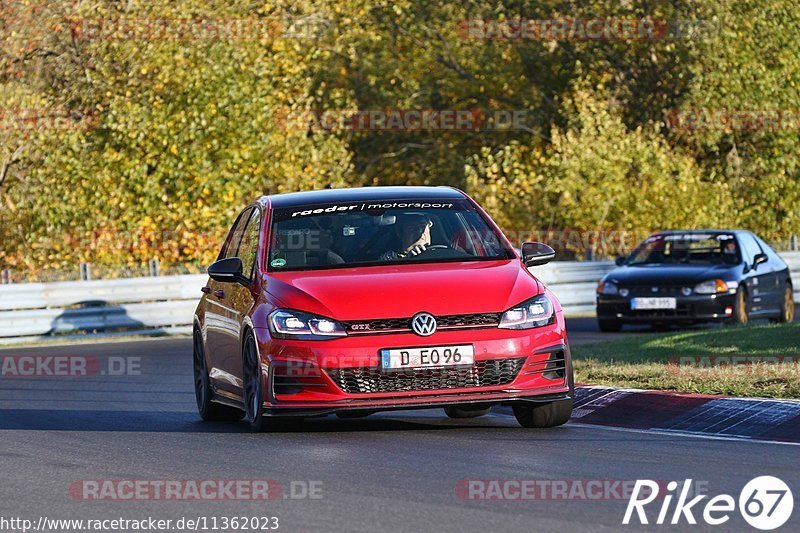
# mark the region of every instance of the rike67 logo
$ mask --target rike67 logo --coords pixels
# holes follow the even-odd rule
[[[687,478],[681,487],[675,480],[666,484],[666,494],[659,494],[659,490],[663,485],[651,480],[636,480],[623,520],[623,525],[628,525],[635,516],[639,523],[645,525],[650,523],[652,515],[648,517],[645,507],[658,500],[662,503],[654,523],[658,525],[670,524],[675,525],[683,523],[697,524],[696,513],[706,524],[714,526],[725,524],[737,509],[737,502],[732,495],[724,494],[718,495],[701,504],[708,495],[699,495],[689,499],[693,480]],[[749,525],[760,530],[773,530],[785,524],[791,516],[793,509],[793,495],[788,485],[780,479],[772,476],[760,476],[748,482],[741,491],[738,498],[738,511]],[[677,495],[677,500],[673,508],[672,503]]]

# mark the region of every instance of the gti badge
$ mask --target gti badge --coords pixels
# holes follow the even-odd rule
[[[420,312],[413,316],[411,323],[411,327],[414,332],[415,333],[421,336],[430,336],[436,331],[437,323],[434,316],[425,312]]]

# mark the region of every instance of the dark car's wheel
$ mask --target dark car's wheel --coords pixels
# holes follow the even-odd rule
[[[488,414],[491,410],[491,406],[480,405],[476,406],[466,405],[462,405],[458,406],[448,406],[443,409],[449,418],[458,419],[463,419],[476,418]]]
[[[747,325],[749,321],[748,302],[748,297],[747,292],[744,286],[740,286],[737,291],[735,303],[733,312],[732,323],[742,325]]]
[[[516,418],[520,425],[527,428],[546,428],[558,426],[565,424],[570,418],[572,413],[574,401],[574,379],[571,359],[569,359],[568,378],[570,399],[566,400],[560,400],[544,404],[519,404],[513,405],[513,411]]]
[[[781,313],[778,320],[783,323],[788,323],[793,322],[794,318],[795,305],[793,297],[793,288],[788,284],[785,289]]]
[[[609,333],[616,332],[620,332],[622,329],[622,324],[620,321],[612,319],[598,319],[598,326],[601,332],[605,332]]]
[[[202,338],[199,332],[195,331],[193,337],[193,355],[194,381],[196,400],[198,411],[202,419],[208,421],[236,421],[241,419],[245,415],[241,410],[231,407],[215,403],[211,401],[213,391],[211,389],[204,352]]]

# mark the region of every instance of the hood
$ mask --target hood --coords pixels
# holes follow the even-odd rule
[[[361,267],[308,271],[271,273],[267,285],[267,292],[278,300],[279,306],[305,311],[344,321],[384,318],[403,318],[424,311],[437,315],[501,312],[539,293],[541,289],[535,278],[524,268],[518,259],[511,260]]]
[[[637,285],[690,285],[717,278],[727,281],[733,279],[737,269],[741,269],[742,265],[680,265],[646,264],[637,266],[625,266],[614,269],[605,276],[604,280],[628,286]]]

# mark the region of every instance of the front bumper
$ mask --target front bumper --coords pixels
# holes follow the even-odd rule
[[[488,393],[484,394],[451,394],[421,398],[396,399],[389,401],[362,401],[346,403],[331,403],[294,405],[290,406],[265,404],[265,415],[270,416],[302,416],[307,417],[324,416],[340,412],[370,412],[440,408],[456,405],[483,405],[492,404],[510,405],[524,403],[545,403],[572,399],[572,394],[569,390],[561,393],[545,394],[540,394],[532,396],[509,394]]]
[[[623,297],[616,295],[598,295],[596,302],[597,317],[601,319],[609,319],[628,324],[647,323],[684,323],[725,322],[732,317],[736,297],[734,291],[709,295],[669,295],[676,298],[676,309],[645,310],[634,310],[631,306],[631,298],[650,296],[645,294],[632,294],[627,297]]]
[[[571,398],[571,363],[562,313],[558,313],[553,325],[527,330],[511,330],[492,328],[440,331],[429,337],[422,337],[409,333],[353,336],[325,341],[303,341],[272,339],[266,329],[257,329],[256,334],[262,362],[265,413],[269,415],[319,416],[337,412],[363,412],[441,407],[451,405],[532,402],[548,402]],[[460,345],[473,344],[476,364],[465,367],[448,367],[407,372],[383,372],[380,367],[380,350],[386,348]]]

